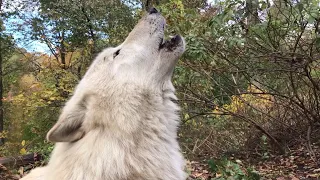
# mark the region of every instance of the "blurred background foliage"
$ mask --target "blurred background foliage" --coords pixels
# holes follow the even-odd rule
[[[36,152],[48,155],[52,149],[52,144],[45,141],[45,134],[56,121],[62,106],[71,95],[75,86],[79,81],[98,52],[109,46],[114,46],[122,42],[146,9],[156,6],[167,19],[166,35],[181,34],[186,38],[187,49],[175,70],[173,81],[177,90],[182,120],[179,133],[179,138],[184,155],[190,159],[214,157],[242,152],[252,156],[266,158],[271,153],[287,154],[292,147],[301,145],[307,149],[311,158],[317,159],[312,147],[319,145],[320,127],[320,21],[319,0],[228,0],[209,2],[205,0],[158,0],[153,1],[125,0],[116,0],[112,1],[94,0],[83,1],[77,0],[66,1],[58,0],[22,0],[18,3],[13,0],[1,0],[0,39],[0,94],[2,98],[0,104],[0,133],[1,137],[0,156],[6,156]],[[46,45],[48,52],[35,52],[22,45],[35,41]],[[216,170],[219,166],[212,161],[210,167]],[[22,34],[13,38],[16,32]]]

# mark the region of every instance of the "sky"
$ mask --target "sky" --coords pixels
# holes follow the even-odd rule
[[[8,19],[4,22],[6,29],[6,33],[11,34],[15,40],[19,48],[20,47],[24,48],[29,52],[35,52],[50,53],[50,51],[46,44],[36,40],[31,40],[27,41],[25,37],[26,35],[13,29],[16,27],[10,27],[15,25],[15,23],[14,22],[18,20],[14,19]],[[22,40],[23,39],[25,40]]]
[[[22,23],[22,20],[19,20],[19,18],[11,17],[9,18],[4,20],[4,24],[6,29],[5,31],[7,34],[11,34],[15,40],[19,48],[20,47],[24,48],[29,52],[35,52],[50,53],[50,51],[46,44],[36,40],[26,40],[29,38],[25,38],[30,34],[23,34],[20,32],[16,30],[17,26],[17,25]],[[12,12],[12,10],[17,9],[21,9],[20,5],[24,3],[21,3],[22,0],[6,0],[4,2],[4,11],[7,12]],[[29,15],[32,16],[37,16],[38,12],[36,11],[31,11],[26,13]],[[10,1],[10,6],[6,8],[6,5],[7,1]],[[25,26],[22,28],[26,28]]]
[[[20,47],[24,48],[29,52],[38,52],[50,54],[50,51],[46,44],[42,42],[37,40],[33,40],[28,42],[25,40],[20,40],[23,39],[29,39],[24,37],[29,36],[20,32],[16,31],[14,26],[18,23],[19,23],[17,19],[13,18],[8,18],[10,19],[6,19],[4,22],[6,29],[6,33],[8,33],[12,35],[16,41],[16,42],[19,48]],[[20,5],[21,0],[15,0],[13,6],[16,6],[13,8],[19,8],[19,3]],[[208,0],[207,2],[211,4],[214,3],[215,0]],[[36,16],[37,14],[37,12],[31,12],[30,11],[31,15]],[[10,9],[6,9],[3,11],[10,11]]]

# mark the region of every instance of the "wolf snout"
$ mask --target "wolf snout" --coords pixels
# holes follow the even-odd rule
[[[155,14],[160,12],[155,8],[153,6],[151,9],[150,7],[149,14]]]

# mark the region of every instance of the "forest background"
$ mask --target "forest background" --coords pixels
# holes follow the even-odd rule
[[[182,107],[179,140],[184,154],[188,161],[187,169],[191,179],[304,179],[316,179],[320,177],[320,63],[320,0],[225,0],[210,2],[203,0],[115,0],[111,1],[97,0],[0,0],[0,157],[21,156],[31,153],[41,154],[42,160],[38,165],[45,164],[54,145],[45,140],[45,134],[56,121],[61,109],[97,53],[109,46],[115,46],[122,42],[146,9],[156,6],[167,19],[167,35],[182,34],[187,42],[187,49],[176,68],[173,80],[179,99],[178,103]],[[35,165],[33,164],[14,167],[8,174],[13,178],[22,175]]]

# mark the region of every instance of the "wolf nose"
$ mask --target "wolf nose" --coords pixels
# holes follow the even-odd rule
[[[152,7],[149,11],[149,14],[153,14],[158,13],[158,10],[156,8]]]

